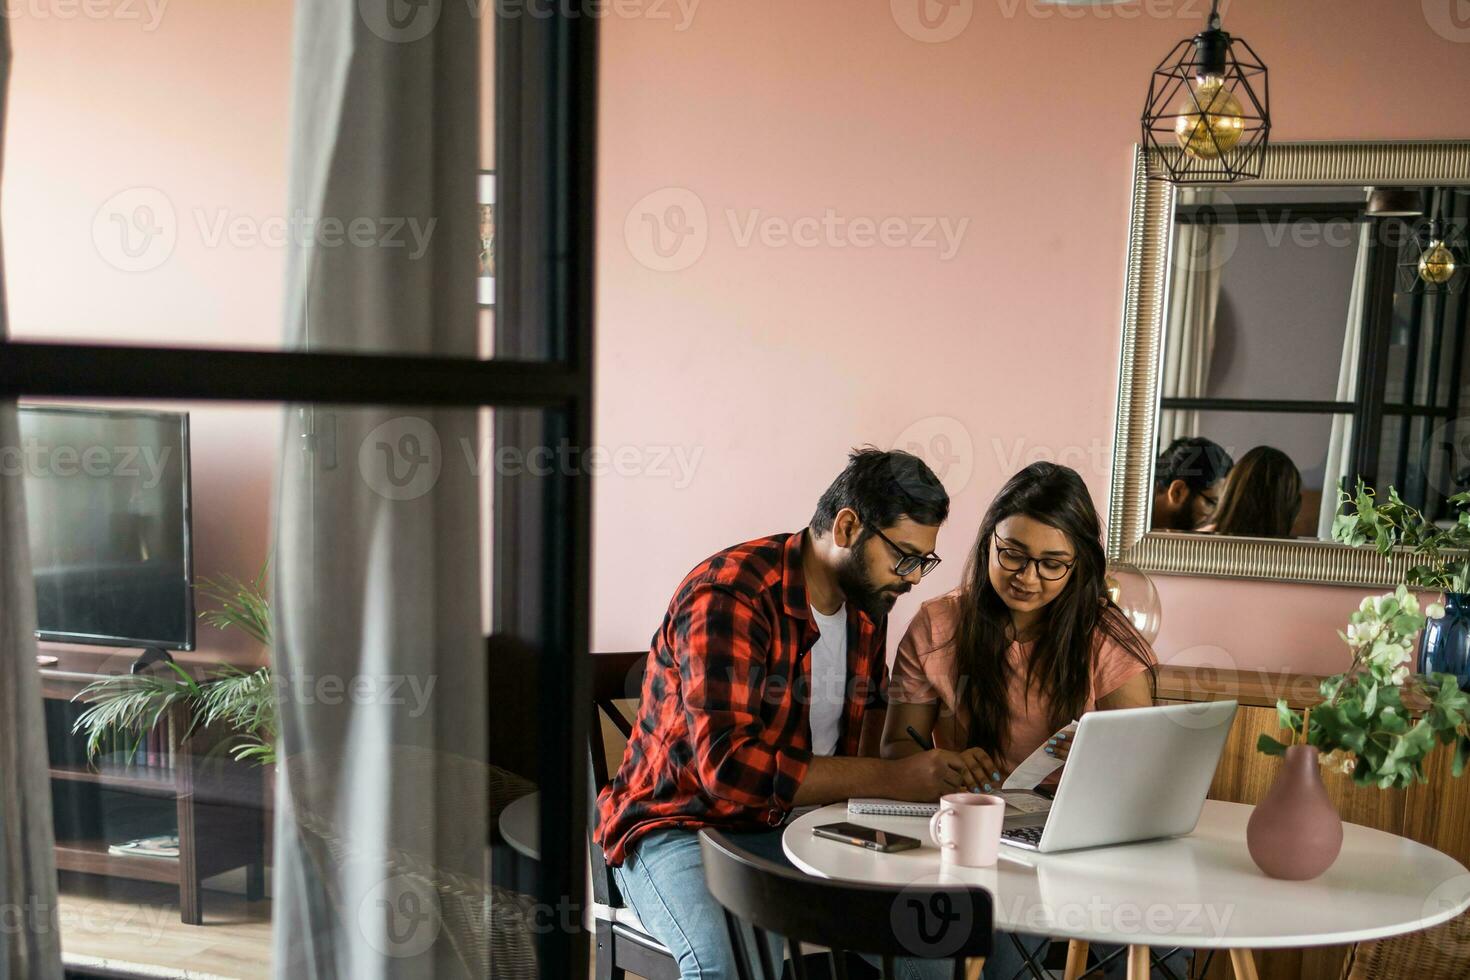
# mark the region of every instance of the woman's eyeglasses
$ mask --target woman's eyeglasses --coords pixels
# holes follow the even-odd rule
[[[1076,561],[1069,562],[1054,558],[1036,558],[1014,549],[1002,547],[995,552],[1000,566],[1008,571],[1024,574],[1028,564],[1035,563],[1039,577],[1044,580],[1055,581],[1064,577]]]
[[[901,556],[892,569],[894,574],[903,577],[911,574],[917,569],[920,573],[921,578],[928,574],[941,563],[941,559],[934,555],[915,555],[905,550],[886,537],[875,525],[870,524],[866,525],[894,551]]]

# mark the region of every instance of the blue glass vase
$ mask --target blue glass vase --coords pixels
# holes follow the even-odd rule
[[[1418,667],[1419,673],[1449,673],[1456,676],[1462,690],[1470,690],[1470,593],[1446,593],[1444,600],[1445,614],[1440,620],[1429,620],[1423,630]]]

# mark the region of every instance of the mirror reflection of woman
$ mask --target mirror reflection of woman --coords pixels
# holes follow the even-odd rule
[[[1247,452],[1235,465],[1227,476],[1212,523],[1200,529],[1201,533],[1273,538],[1290,538],[1302,505],[1302,480],[1299,470],[1284,452],[1269,446],[1258,446]]]

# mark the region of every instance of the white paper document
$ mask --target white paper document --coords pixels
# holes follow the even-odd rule
[[[1064,765],[1065,761],[1045,752],[1047,743],[1043,743],[1009,774],[1002,785],[1002,790],[1028,790],[1033,788],[1058,769]],[[1054,738],[1065,733],[1069,740],[1076,731],[1078,722],[1074,721],[1051,736]]]

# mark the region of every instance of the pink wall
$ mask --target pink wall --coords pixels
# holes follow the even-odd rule
[[[1209,3],[1193,0],[1062,10],[1027,0],[961,0],[948,9],[971,20],[952,40],[924,44],[903,32],[918,0],[871,3],[700,3],[682,32],[680,7],[669,18],[609,16],[604,31],[598,441],[611,449],[643,446],[644,469],[602,479],[597,496],[596,645],[603,649],[645,646],[680,575],[713,549],[766,532],[800,527],[852,444],[949,438],[954,516],[939,538],[945,564],[895,611],[900,628],[921,600],[954,586],[981,512],[1006,475],[1039,454],[1076,465],[1104,508],[1108,490],[1133,141],[1149,71],[1177,40],[1199,29]],[[1248,39],[1270,66],[1275,135],[1283,140],[1470,137],[1470,104],[1453,94],[1470,90],[1470,23],[1451,18],[1455,0],[1384,3],[1379,0],[1238,1],[1226,5],[1226,28]],[[1355,590],[1159,577],[1165,624],[1157,646],[1166,660],[1333,671],[1344,663],[1335,633],[1361,593]],[[945,262],[934,248],[823,245],[808,248],[742,236],[753,211],[790,222],[831,209],[842,217],[970,220],[957,253]],[[665,259],[652,250],[644,213],[660,219],[671,202],[685,206],[686,250]],[[662,475],[653,446],[700,454],[692,481]]]

